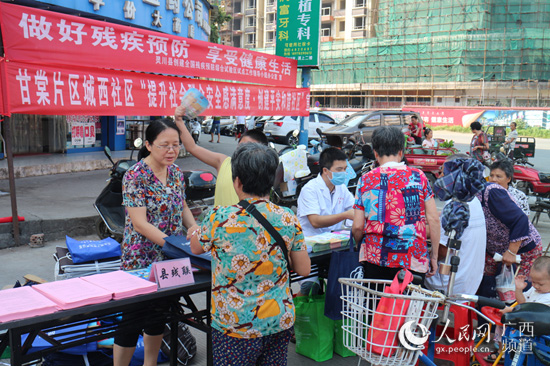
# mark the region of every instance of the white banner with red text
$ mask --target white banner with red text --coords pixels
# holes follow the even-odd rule
[[[151,31],[23,6],[9,4],[0,2],[0,20],[6,60],[53,65],[65,65],[98,68],[130,70],[187,76],[202,77],[269,85],[296,87],[297,61],[283,57]]]
[[[309,115],[309,88],[296,88],[274,87],[211,81],[142,73],[72,67],[54,67],[16,62],[3,61],[3,66],[8,80],[4,80],[6,99],[4,114],[10,115],[14,113],[51,115],[171,115],[187,89],[196,88],[208,98],[209,106],[201,115],[238,115],[255,116],[276,115],[305,116]]]

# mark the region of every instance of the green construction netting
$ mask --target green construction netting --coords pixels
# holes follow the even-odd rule
[[[321,44],[321,68],[313,72],[315,84],[353,83],[436,82],[492,80],[500,81],[523,80],[550,80],[550,63],[545,58],[550,50],[550,0],[541,1],[533,0],[449,0],[443,1],[381,0],[379,4],[378,21],[375,27],[377,37],[349,42],[325,42]]]

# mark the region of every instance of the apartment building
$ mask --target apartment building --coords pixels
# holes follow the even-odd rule
[[[550,107],[550,64],[546,57],[550,50],[550,1],[512,0],[468,0],[466,7],[462,1],[446,0],[322,0],[320,68],[312,72],[312,103],[319,102],[321,106],[343,108],[398,108],[406,104],[453,106],[479,105],[521,107]],[[276,0],[221,0],[234,19],[220,32],[222,43],[272,53],[276,39]]]

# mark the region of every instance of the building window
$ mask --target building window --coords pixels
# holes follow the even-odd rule
[[[330,37],[331,35],[331,30],[330,26],[326,27],[322,27],[321,30],[321,36],[326,37]]]
[[[271,6],[275,4],[275,0],[267,0],[267,6]]]
[[[234,18],[233,23],[234,30],[242,30],[242,24],[241,19],[235,19]]]
[[[345,30],[345,23],[344,21],[340,21],[339,24],[339,32],[344,32]]]
[[[233,5],[233,12],[236,13],[241,13],[242,11],[242,3],[240,2],[235,2]]]
[[[346,8],[345,4],[346,6],[346,0],[340,0],[340,9],[344,9]]]
[[[321,9],[321,16],[330,16],[331,14],[331,7],[325,7]]]
[[[256,25],[256,17],[254,16],[250,16],[252,17],[247,17],[247,27],[255,27]]]
[[[274,41],[274,33],[276,32],[271,31],[266,33],[266,42],[269,43],[273,43]]]
[[[255,33],[250,33],[252,34],[247,34],[247,45],[255,45],[255,35],[256,37]]]
[[[354,30],[361,30],[365,28],[365,17],[358,17],[354,18]]]
[[[365,0],[355,0],[355,5],[353,5],[357,8],[358,7],[365,7]]]
[[[255,9],[256,7],[256,0],[248,0],[247,3],[247,8],[250,9]]]
[[[235,47],[241,47],[241,41],[242,37],[240,36],[236,36],[234,37],[233,38],[233,42],[232,46]]]
[[[275,13],[268,13],[267,16],[267,24],[271,24],[275,23]]]

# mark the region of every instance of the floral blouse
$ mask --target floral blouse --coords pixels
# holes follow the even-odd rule
[[[530,215],[530,208],[527,196],[521,191],[515,188],[510,185],[508,188],[508,191],[512,197],[519,208],[521,208],[524,213],[528,216]]]
[[[482,162],[485,160],[484,155],[485,151],[484,149],[480,149],[472,150],[477,146],[483,146],[483,148],[488,141],[487,135],[483,132],[482,132],[478,135],[474,135],[472,138],[470,146],[470,154],[479,161]]]
[[[253,338],[274,334],[293,327],[295,311],[289,284],[289,274],[284,256],[277,243],[257,220],[238,205],[231,206],[216,206],[211,210],[202,223],[202,234],[200,240],[203,250],[212,252],[212,300],[211,311],[213,327],[227,335],[238,338]],[[289,251],[307,250],[299,221],[291,210],[263,200],[248,200],[278,230],[284,240]]]
[[[358,184],[354,209],[363,210],[366,219],[364,231],[364,236],[359,255],[360,261],[365,261],[382,267],[405,268],[421,273],[427,272],[429,268],[429,261],[426,240],[426,233],[425,202],[433,197],[433,193],[426,177],[421,170],[400,164],[390,166],[384,165],[362,176]]]
[[[128,207],[147,207],[147,221],[167,235],[184,235],[184,229],[182,213],[185,200],[185,183],[183,173],[177,165],[168,166],[167,184],[165,185],[156,177],[151,169],[142,159],[126,172],[123,179],[123,206]],[[144,268],[153,262],[159,261],[164,259],[160,246],[150,241],[135,230],[126,210],[126,216],[124,236],[122,244],[122,270]]]

